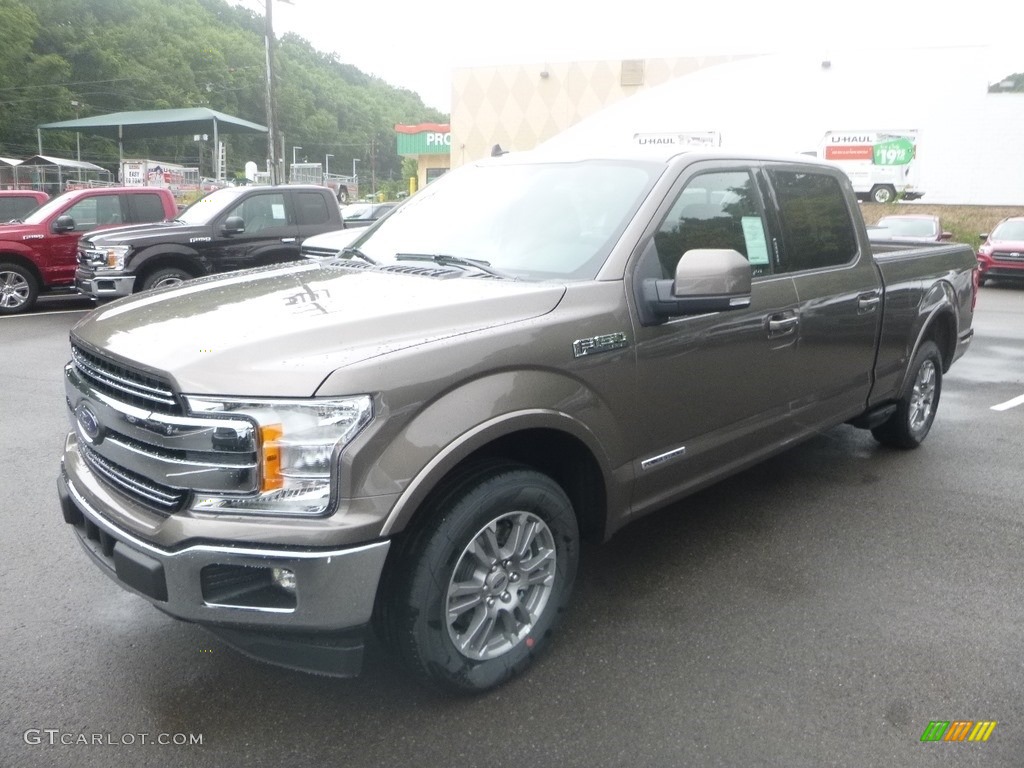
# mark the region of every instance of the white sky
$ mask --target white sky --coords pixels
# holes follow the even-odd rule
[[[1020,43],[1024,10],[1005,0],[871,2],[867,0],[735,0],[677,3],[673,8],[655,0],[612,5],[580,0],[516,0],[499,4],[466,0],[431,2],[396,0],[356,4],[330,0],[274,0],[273,21],[276,35],[294,31],[321,51],[338,53],[339,59],[392,84],[417,92],[428,106],[451,112],[451,70],[461,67],[603,59],[680,57],[701,55],[800,52],[832,56],[843,51],[877,50],[892,61],[892,83],[879,83],[879,88],[911,86],[916,78],[928,75],[913,68],[913,48],[925,46],[989,46],[984,67],[992,81],[1024,69],[1024,44]],[[241,4],[262,14],[266,0],[240,0]]]

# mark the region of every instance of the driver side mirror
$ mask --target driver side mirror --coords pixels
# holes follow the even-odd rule
[[[244,233],[245,229],[245,223],[242,217],[236,216],[231,216],[226,219],[222,227],[222,232],[225,234],[237,234]]]
[[[72,217],[66,213],[58,217],[55,221],[52,228],[54,233],[65,233],[75,231],[76,225]]]
[[[648,279],[643,282],[643,296],[649,312],[659,321],[679,316],[731,310],[750,306],[752,271],[749,261],[734,249],[693,249],[685,252],[676,267],[675,280]]]

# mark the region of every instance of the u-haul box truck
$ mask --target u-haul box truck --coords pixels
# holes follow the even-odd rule
[[[842,168],[850,179],[858,198],[881,203],[891,202],[899,198],[911,200],[924,196],[918,180],[919,164],[917,157],[917,130],[866,130],[862,131],[827,131],[818,149],[818,156]]]

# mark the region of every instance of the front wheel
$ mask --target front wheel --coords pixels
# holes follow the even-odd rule
[[[144,291],[159,288],[175,286],[193,278],[192,275],[184,270],[174,267],[157,269],[145,277],[140,290]]]
[[[17,264],[9,263],[0,263],[0,315],[14,314],[26,311],[33,306],[38,296],[39,286],[38,282],[32,273],[27,269]]]
[[[934,341],[926,341],[921,346],[914,357],[910,367],[908,379],[893,415],[885,422],[871,431],[875,439],[884,445],[908,449],[915,448],[923,442],[933,424],[940,397],[942,381],[942,357]]]
[[[498,686],[526,668],[546,643],[566,608],[578,565],[578,529],[573,507],[561,487],[546,475],[515,463],[488,464],[463,475],[424,510],[423,523],[414,531],[395,563],[396,571],[392,589],[381,598],[388,603],[382,615],[385,638],[421,682],[455,692],[480,692]]]

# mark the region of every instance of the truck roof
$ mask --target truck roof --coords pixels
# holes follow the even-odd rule
[[[812,156],[797,153],[787,154],[774,154],[730,148],[681,147],[677,145],[645,145],[625,144],[612,145],[596,150],[592,147],[586,147],[577,152],[564,146],[551,147],[541,146],[529,151],[513,152],[479,161],[481,163],[504,162],[570,162],[586,160],[627,160],[669,164],[680,158],[718,160],[726,159],[768,161],[809,164],[834,169],[834,165]]]

